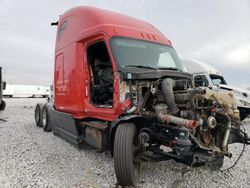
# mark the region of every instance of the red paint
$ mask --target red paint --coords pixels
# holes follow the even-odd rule
[[[61,16],[58,23],[58,28],[55,51],[55,67],[54,76],[55,98],[55,108],[60,111],[71,113],[73,117],[78,119],[86,117],[91,117],[111,121],[118,118],[124,111],[127,107],[127,103],[124,104],[120,102],[119,89],[119,78],[117,75],[115,58],[114,60],[109,42],[112,37],[117,36],[127,37],[137,39],[151,41],[172,46],[170,42],[159,30],[147,22],[117,13],[101,9],[90,7],[76,7],[68,11]],[[90,86],[90,81],[86,57],[86,50],[88,46],[99,40],[105,41],[111,60],[113,66],[114,76],[114,84],[113,105],[113,109],[105,108],[100,108],[93,106],[90,102],[89,90]]]

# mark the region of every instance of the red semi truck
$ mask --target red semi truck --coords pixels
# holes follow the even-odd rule
[[[223,163],[224,156],[232,156],[228,149],[228,144],[239,142],[250,143],[247,136],[240,128],[238,111],[235,105],[233,95],[222,96],[208,89],[193,87],[192,75],[186,73],[184,68],[170,41],[157,29],[147,22],[117,13],[92,7],[75,7],[60,16],[59,21],[51,24],[58,26],[55,50],[54,79],[54,98],[53,103],[37,104],[35,112],[36,124],[46,131],[52,131],[56,135],[78,146],[85,142],[101,151],[109,150],[114,158],[116,176],[119,184],[126,186],[133,186],[137,184],[140,176],[140,164],[142,160],[150,160],[159,161],[172,159],[185,164],[193,166],[207,164],[212,168],[220,168]]]

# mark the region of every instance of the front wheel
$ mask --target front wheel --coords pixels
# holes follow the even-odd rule
[[[138,138],[136,132],[136,128],[134,124],[132,123],[123,123],[118,125],[115,136],[114,145],[114,163],[116,175],[119,185],[126,186],[136,186],[139,180],[140,176],[140,163],[136,157],[136,150],[138,143]]]

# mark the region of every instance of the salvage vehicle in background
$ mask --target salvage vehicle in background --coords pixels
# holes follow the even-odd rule
[[[3,91],[3,96],[6,97],[12,98],[14,95],[14,87],[10,84],[6,84],[6,86],[4,90]]]
[[[47,98],[45,97],[50,97],[51,93],[50,88],[48,87],[36,85],[30,85],[12,84],[7,84],[5,89],[3,90],[3,94],[5,97],[9,97],[26,98],[40,97]]]
[[[240,119],[243,120],[249,116],[250,114],[250,91],[246,89],[240,88],[235,87],[228,85],[223,76],[221,73],[211,66],[201,62],[193,60],[182,60],[183,63],[189,73],[193,74],[194,78],[195,86],[198,87],[202,86],[203,87],[208,87],[213,90],[217,91],[221,93],[232,93],[235,97],[237,101],[237,106],[240,112]]]
[[[191,74],[184,72],[184,67],[170,41],[158,30],[147,22],[109,11],[91,7],[75,7],[60,16],[59,21],[51,24],[58,26],[55,50],[54,79],[54,103],[37,104],[35,111],[35,119],[37,126],[41,127],[46,131],[52,131],[56,135],[78,146],[85,142],[100,151],[109,150],[114,158],[114,165],[117,179],[119,184],[125,186],[133,186],[138,183],[140,175],[140,165],[143,160],[159,161],[172,159],[185,164],[194,166],[207,164],[212,168],[220,168],[223,163],[224,156],[232,157],[227,145],[236,142],[242,143],[249,142],[249,138],[241,129],[239,122],[239,114],[234,97],[229,94],[223,94],[207,89],[193,87],[193,78]]]
[[[6,86],[6,82],[3,81],[2,71],[2,67],[0,67],[0,109],[1,111],[5,109],[6,105],[6,102],[2,99],[3,97],[3,90],[4,90]]]

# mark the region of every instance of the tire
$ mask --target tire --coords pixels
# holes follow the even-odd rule
[[[119,125],[118,125],[115,136],[114,145],[114,163],[116,175],[118,182],[119,185],[124,186],[136,186],[140,178],[140,162],[136,162],[135,159],[133,148],[137,139],[136,134],[136,128],[134,124],[132,123],[123,123]]]
[[[50,120],[50,115],[49,111],[50,113],[49,106],[46,104],[45,104],[42,109],[42,113],[41,117],[42,127],[45,132],[49,132],[51,131]]]
[[[4,110],[6,106],[6,103],[3,99],[0,105],[0,110],[3,111]]]
[[[36,106],[34,116],[36,124],[38,127],[42,127],[42,109],[44,105],[45,104],[38,103]]]

